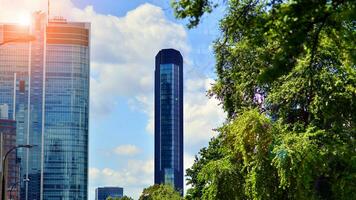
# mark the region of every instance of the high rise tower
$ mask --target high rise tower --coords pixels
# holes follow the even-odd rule
[[[172,49],[163,49],[156,55],[155,76],[155,184],[161,184],[163,183],[172,185],[183,195],[183,178],[184,174],[183,163],[183,58],[179,51]]]
[[[16,39],[28,34],[35,36],[36,40],[29,43],[10,43],[0,46],[0,104],[8,104],[9,119],[16,120],[16,126],[17,134],[16,143],[38,145],[30,150],[26,149],[20,149],[16,152],[20,162],[21,180],[29,180],[21,183],[20,187],[22,200],[45,200],[50,199],[73,200],[87,200],[88,166],[88,129],[89,95],[90,41],[90,23],[69,22],[62,18],[47,21],[46,13],[36,12],[33,16],[32,24],[28,27],[21,26],[14,24],[0,24],[0,42]]]

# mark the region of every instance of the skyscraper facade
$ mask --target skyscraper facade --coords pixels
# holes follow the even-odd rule
[[[183,164],[183,58],[179,51],[172,49],[163,49],[156,55],[155,74],[155,155],[155,184],[170,184],[183,194],[183,177],[184,173]]]
[[[95,194],[95,200],[105,200],[109,197],[116,198],[122,198],[123,196],[123,188],[119,187],[100,187],[96,189]]]
[[[6,167],[4,170],[1,165],[1,176],[5,171],[5,185],[6,195],[7,199],[18,200],[19,198],[19,188],[17,183],[19,182],[19,169],[17,157],[15,151],[7,156],[6,163]],[[8,151],[16,146],[16,122],[12,120],[4,119],[0,119],[0,151],[1,159]]]
[[[69,22],[62,18],[53,19],[48,21],[45,13],[39,11],[33,15],[33,22],[29,27],[12,24],[0,24],[0,42],[11,40],[28,35],[34,35],[37,40],[26,43],[10,43],[0,46],[0,104],[8,104],[9,118],[16,120],[17,135],[16,143],[38,145],[31,149],[20,149],[16,152],[20,162],[21,179],[30,180],[20,183],[21,199],[26,200],[58,199],[65,200],[72,200],[87,199],[88,165],[88,130],[89,96],[90,40],[90,23]]]

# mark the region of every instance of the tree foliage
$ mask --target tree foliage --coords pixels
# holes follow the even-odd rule
[[[124,196],[118,200],[133,200],[133,198],[129,197],[125,195],[126,196]]]
[[[108,197],[107,200],[132,200],[134,199],[125,195],[124,196],[120,198],[118,197],[112,198],[114,197]]]
[[[182,198],[178,192],[170,185],[166,185],[162,184],[163,185],[156,185],[158,184],[154,185],[144,189],[139,199],[140,200],[161,200],[165,199],[174,200],[182,200]]]
[[[356,48],[356,0],[228,0],[224,1],[202,0],[181,0],[172,2],[177,18],[189,18],[189,27],[197,26],[202,16],[212,11],[218,3],[225,8],[226,13],[220,21],[221,36],[215,41],[215,48],[217,80],[209,94],[220,100],[228,116],[227,122],[219,130],[219,136],[211,141],[208,147],[201,149],[192,168],[187,170],[188,182],[192,187],[187,193],[186,199],[353,199],[356,195],[356,151],[355,147],[356,127]]]
[[[210,1],[206,0],[197,0],[193,1],[187,0],[181,0],[179,1],[172,1],[172,7],[175,9],[175,13],[178,18],[189,18],[189,22],[188,27],[191,28],[195,27],[199,24],[201,17],[204,13],[208,13],[212,12],[213,8],[218,6],[218,4],[214,4]]]
[[[198,174],[197,172],[201,171],[205,165],[206,165],[211,161],[218,160],[222,158],[226,155],[226,153],[221,147],[221,139],[220,137],[218,138],[213,138],[210,142],[208,147],[206,148],[202,148],[199,153],[199,156],[196,156],[194,165],[189,169],[187,169],[186,174],[188,178],[187,179],[187,183],[195,186],[187,190],[187,194],[185,198],[189,200],[193,200],[194,198],[198,196],[202,196],[204,187],[207,183],[206,179],[200,178],[198,180]]]

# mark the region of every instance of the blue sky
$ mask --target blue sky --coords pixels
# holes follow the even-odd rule
[[[93,200],[95,187],[102,186],[124,186],[124,193],[135,198],[139,196],[143,188],[153,184],[153,146],[154,142],[153,131],[153,81],[154,57],[161,48],[175,48],[181,51],[184,57],[185,95],[184,113],[185,149],[185,167],[189,167],[192,163],[195,155],[201,147],[205,146],[214,134],[212,130],[222,124],[225,116],[216,99],[208,99],[205,95],[214,79],[214,66],[215,62],[211,47],[212,41],[218,37],[217,22],[221,16],[222,10],[217,11],[210,15],[204,17],[202,23],[198,28],[189,30],[185,27],[186,21],[178,20],[174,18],[173,12],[167,0],[52,0],[52,15],[61,15],[73,21],[86,21],[91,22],[91,84],[89,174],[89,199]],[[16,17],[9,18],[15,11],[20,15],[27,15],[34,10],[46,10],[48,3],[44,0],[0,0],[0,21],[7,21],[17,19]]]

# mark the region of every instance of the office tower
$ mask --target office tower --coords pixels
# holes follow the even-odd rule
[[[8,105],[6,104],[2,104],[4,105],[0,105],[0,119],[8,119]]]
[[[115,197],[119,198],[123,197],[123,188],[119,187],[100,187],[96,189],[95,194],[95,200],[105,200],[109,197],[111,197],[115,198]]]
[[[19,167],[17,157],[15,152],[8,155],[6,160],[5,177],[5,183],[6,195],[7,199],[18,200],[19,186],[17,183],[19,182]],[[4,119],[0,119],[0,154],[1,158],[12,148],[16,146],[16,122],[12,120]],[[4,171],[1,165],[1,176]]]
[[[21,179],[29,179],[29,181],[22,181],[20,185],[21,200],[40,200],[45,199],[78,200],[87,199],[88,165],[88,128],[89,94],[90,23],[69,22],[62,18],[47,20],[46,14],[42,12],[35,12],[32,23],[29,27],[12,24],[0,24],[0,42],[11,40],[30,34],[36,37],[35,41],[24,43],[13,42],[0,46],[0,104],[8,104],[9,118],[16,120],[17,135],[16,144],[29,144],[38,146],[31,149],[17,149],[17,155],[20,159]]]
[[[154,179],[155,184],[170,184],[176,188],[176,190],[183,194],[183,177],[184,173],[183,164],[183,58],[179,51],[172,49],[163,49],[156,55],[155,74],[155,181]]]

